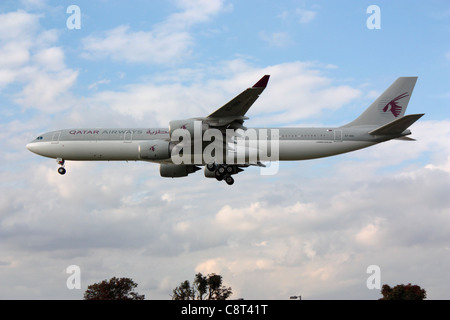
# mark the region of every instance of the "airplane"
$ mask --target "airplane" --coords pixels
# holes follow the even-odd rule
[[[251,166],[265,167],[267,161],[294,161],[321,158],[349,152],[368,147],[393,139],[415,141],[407,136],[412,133],[408,128],[425,114],[404,115],[418,77],[400,77],[395,81],[356,119],[340,127],[304,128],[291,127],[287,128],[248,128],[243,125],[245,120],[249,119],[245,114],[267,86],[270,75],[264,75],[258,82],[206,117],[201,117],[170,121],[168,128],[78,128],[58,130],[42,134],[26,145],[28,150],[42,156],[56,159],[59,165],[58,172],[62,175],[66,174],[65,161],[143,161],[159,163],[161,177],[185,177],[199,170],[204,166],[204,175],[208,178],[215,178],[219,181],[223,180],[229,185],[234,184],[234,175]]]

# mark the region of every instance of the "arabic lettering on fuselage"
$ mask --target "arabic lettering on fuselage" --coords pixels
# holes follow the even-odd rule
[[[159,134],[169,134],[169,131],[164,129],[163,130],[159,129],[155,130],[150,129],[145,133],[148,134],[154,135]]]
[[[145,130],[93,130],[88,129],[84,130],[69,130],[69,134],[74,135],[80,135],[78,134],[89,135],[110,134],[124,134],[128,133],[137,134],[143,134]],[[162,129],[149,129],[144,133],[147,134],[151,135],[164,134],[168,134],[169,132],[168,130]]]

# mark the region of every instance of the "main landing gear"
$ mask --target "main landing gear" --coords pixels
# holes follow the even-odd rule
[[[66,173],[66,169],[64,167],[64,163],[65,163],[64,159],[59,158],[55,160],[57,161],[57,162],[60,166],[57,171],[58,171],[59,174],[64,175]]]
[[[234,165],[229,165],[223,164],[217,165],[214,163],[210,163],[208,164],[207,165],[207,169],[212,172],[214,172],[216,179],[219,181],[225,180],[225,181],[228,185],[232,185],[234,182],[233,176],[232,178],[231,175],[236,174],[241,171],[243,170]]]

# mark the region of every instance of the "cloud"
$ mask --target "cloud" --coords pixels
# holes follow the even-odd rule
[[[123,61],[137,63],[170,63],[188,55],[193,42],[189,33],[183,31],[168,33],[162,32],[148,32],[142,31],[134,32],[127,26],[120,26],[109,31],[105,32],[104,36],[99,37],[95,36],[89,36],[83,39],[83,57],[91,59],[98,59],[108,57],[115,61]]]
[[[61,47],[48,47],[38,51],[36,53],[33,57],[35,64],[41,68],[46,71],[56,71],[63,70],[65,67],[64,60],[65,56],[64,52]]]
[[[298,18],[299,23],[304,24],[310,23],[311,21],[315,19],[317,12],[311,10],[301,9],[296,9],[295,14]]]
[[[164,27],[167,27],[175,29],[185,29],[190,27],[195,24],[209,21],[213,17],[222,11],[230,9],[230,5],[226,5],[224,0],[179,0],[175,2],[182,11],[181,12],[172,14],[168,17],[166,22],[163,23]]]
[[[295,19],[297,23],[303,24],[307,24],[314,20],[315,19],[317,15],[317,11],[305,9],[303,8],[298,8],[293,11],[289,12],[290,11],[284,11],[280,13],[277,17],[284,20],[288,19],[293,18]]]
[[[266,42],[271,46],[276,47],[285,47],[291,44],[292,40],[288,33],[284,32],[274,32],[272,33],[260,32],[260,38]]]
[[[109,84],[110,82],[110,80],[108,79],[103,79],[99,80],[89,85],[88,88],[90,90],[98,90],[98,86],[104,84]]]
[[[207,21],[224,9],[224,2],[221,0],[207,1],[201,0],[183,0],[177,2],[180,12],[172,14],[166,18],[166,20],[153,26],[152,30],[146,31],[132,31],[129,26],[123,25],[107,31],[100,35],[90,35],[82,40],[83,46],[83,50],[82,57],[90,59],[97,59],[110,58],[115,61],[123,61],[131,63],[144,63],[177,65],[180,61],[189,57],[192,51],[195,41],[189,31],[192,26]]]
[[[22,67],[30,61],[30,49],[32,46],[33,38],[39,26],[38,20],[40,18],[36,15],[29,14],[23,11],[19,10],[18,11],[6,13],[0,15],[0,90],[10,84],[15,82],[18,78],[16,69]]]
[[[68,92],[75,82],[78,75],[77,71],[67,68],[64,62],[65,55],[61,47],[53,45],[58,38],[58,32],[54,30],[42,30],[39,23],[40,15],[27,13],[21,10],[2,14],[0,18],[0,44],[0,90],[8,90],[12,88],[8,93],[14,97],[13,99],[16,104],[24,108],[36,108],[44,112],[50,112],[67,108]],[[17,83],[23,91],[17,91],[12,87]]]
[[[25,8],[26,10],[41,9],[45,8],[47,5],[47,0],[20,0],[21,6]]]
[[[67,90],[72,87],[76,80],[78,75],[77,71],[69,70],[59,70],[55,73],[45,73],[39,68],[32,68],[34,67],[24,70],[23,75],[28,83],[25,85],[23,90],[18,94],[14,100],[17,104],[27,108],[37,108],[44,112],[53,112],[56,110],[66,109],[70,104],[67,103]]]
[[[39,27],[39,15],[30,14],[22,10],[18,10],[14,12],[5,13],[0,15],[0,38],[2,41],[16,39],[20,41],[27,40],[34,35]]]
[[[243,60],[224,61],[218,66],[194,69],[190,69],[187,73],[196,75],[188,85],[182,85],[185,79],[181,76],[170,79],[171,83],[163,82],[156,74],[149,82],[136,84],[129,84],[121,90],[97,92],[88,101],[97,111],[100,106],[106,106],[118,113],[138,121],[145,118],[155,126],[167,127],[170,120],[195,117],[208,115],[244,90],[252,85],[265,74],[271,75],[268,87],[248,113],[250,119],[245,123],[250,126],[281,124],[293,124],[307,118],[321,115],[326,111],[336,110],[361,96],[361,91],[348,85],[334,84],[332,79],[326,77],[321,70],[321,66],[315,63],[301,62],[284,63],[263,68],[255,68]],[[211,75],[222,74],[225,79],[211,79]]]
[[[356,234],[355,239],[358,243],[360,243],[364,245],[373,245],[377,243],[381,236],[380,235],[380,223],[381,223],[378,218],[376,222],[370,223],[364,227]]]

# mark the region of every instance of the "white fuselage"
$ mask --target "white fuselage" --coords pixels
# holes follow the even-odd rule
[[[146,147],[154,141],[170,141],[168,129],[155,128],[151,129],[144,128],[122,129],[97,129],[72,129],[49,132],[40,136],[28,144],[27,148],[34,153],[51,158],[78,161],[146,161],[171,163],[170,159],[157,159],[153,160],[142,156],[144,145]],[[357,131],[344,128],[279,128],[262,130],[277,130],[276,138],[258,136],[255,141],[247,141],[247,155],[253,151],[257,156],[257,161],[270,161],[305,160],[326,157],[352,151],[371,146],[379,142],[366,134],[367,130]],[[278,150],[278,159],[274,159],[270,151],[266,157],[264,153],[258,152],[259,147],[262,142],[272,147],[276,141]],[[201,165],[206,163],[203,161],[195,164]]]

